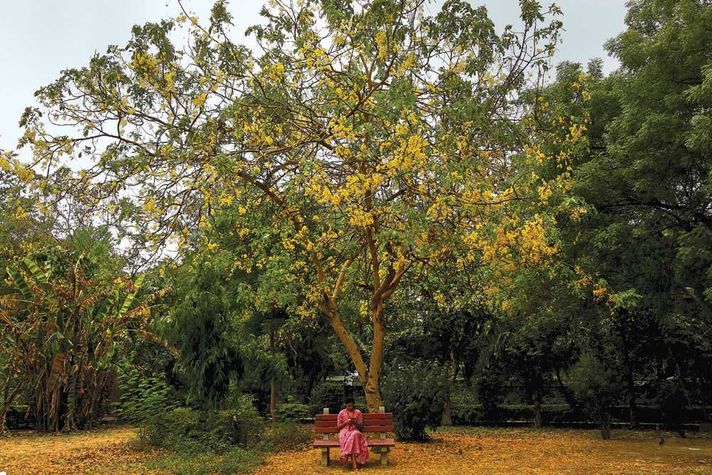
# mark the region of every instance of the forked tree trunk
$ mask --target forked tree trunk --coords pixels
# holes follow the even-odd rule
[[[359,380],[363,386],[368,412],[378,412],[379,408],[384,405],[380,391],[380,375],[383,358],[383,323],[382,316],[374,322],[374,343],[369,365],[367,366],[362,354],[353,338],[345,327],[338,313],[334,302],[327,302],[322,310],[343,347],[350,358],[358,374]]]

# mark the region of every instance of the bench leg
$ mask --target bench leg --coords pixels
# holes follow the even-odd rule
[[[327,467],[330,461],[330,457],[329,448],[322,448],[322,452],[321,463],[322,466]]]
[[[380,455],[381,466],[386,466],[387,464],[387,459],[388,453],[390,449],[388,448],[381,448]]]

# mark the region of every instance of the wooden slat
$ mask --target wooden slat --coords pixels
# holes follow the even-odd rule
[[[386,433],[393,432],[393,413],[363,413],[364,425],[364,432],[381,433],[384,438]],[[317,433],[324,434],[337,433],[337,414],[316,414],[315,431]],[[391,440],[389,439],[380,439],[383,440]]]
[[[324,447],[339,447],[339,443],[338,440],[332,439],[328,440],[324,440],[318,439],[313,442],[313,447],[319,448]]]
[[[367,444],[371,447],[386,447],[395,446],[395,439],[372,439],[371,440],[367,440]],[[332,439],[326,440],[318,439],[313,441],[313,447],[317,448],[326,447],[339,447],[339,443],[337,439]]]
[[[317,414],[316,416],[316,420],[319,421],[329,420],[336,421],[338,416],[335,414]]]
[[[391,426],[393,425],[392,421],[381,420],[383,421],[364,421],[364,427],[379,426]],[[332,421],[317,421],[315,424],[316,427],[335,427],[338,425]]]
[[[317,420],[314,424],[318,427],[326,427],[337,426],[336,421],[329,421]]]
[[[393,432],[394,428],[393,425],[364,425],[364,429],[363,432]],[[315,429],[315,433],[336,433],[340,431],[335,426],[321,427],[316,426]]]
[[[393,414],[391,413],[363,413],[364,419],[393,419]],[[337,414],[317,414],[316,417],[317,420],[336,420],[338,416]]]
[[[372,428],[365,427],[363,431],[363,432],[368,433],[387,433],[394,432],[394,430],[393,426],[380,426],[378,427],[370,427]]]
[[[315,430],[316,433],[337,433],[340,431],[335,427],[337,426],[333,426],[329,427],[316,427]]]
[[[375,439],[371,440],[367,440],[367,445],[371,447],[386,447],[395,446],[395,440],[393,439]]]

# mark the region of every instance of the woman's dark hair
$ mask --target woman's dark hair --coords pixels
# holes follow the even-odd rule
[[[353,397],[347,397],[345,400],[345,404],[350,404],[348,403],[355,404],[355,401]]]

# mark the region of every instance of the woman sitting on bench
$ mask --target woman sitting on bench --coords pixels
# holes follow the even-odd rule
[[[341,453],[340,461],[343,465],[351,461],[353,470],[358,470],[358,465],[364,465],[368,459],[369,454],[366,439],[362,433],[363,415],[360,410],[354,408],[354,401],[352,397],[346,400],[346,407],[340,411],[337,417],[337,429],[339,429],[339,442]]]

